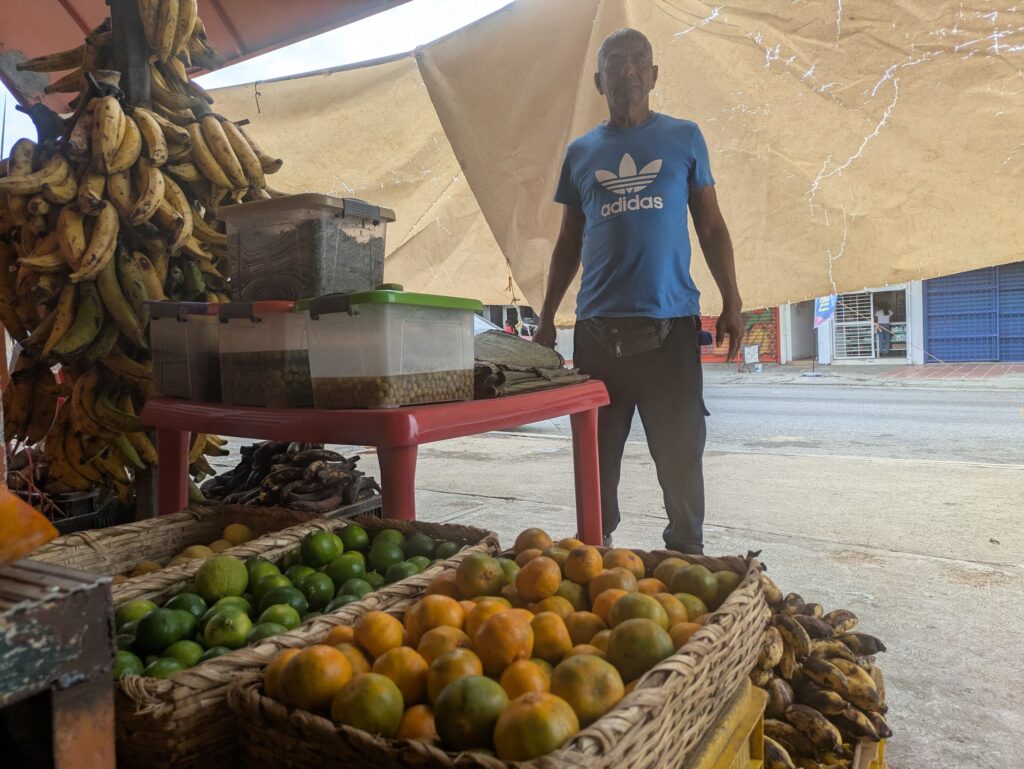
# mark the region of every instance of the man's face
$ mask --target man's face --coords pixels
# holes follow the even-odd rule
[[[640,40],[626,38],[610,46],[604,58],[600,71],[595,74],[595,83],[599,92],[606,96],[611,105],[624,106],[645,102],[657,79],[658,69],[652,62],[646,45]]]

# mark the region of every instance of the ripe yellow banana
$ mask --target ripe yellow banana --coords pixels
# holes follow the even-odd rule
[[[265,153],[251,136],[243,128],[238,127],[244,137],[250,145],[258,158],[265,174],[273,174],[280,170],[283,164],[283,160],[272,157]]]
[[[42,351],[42,357],[47,358],[56,345],[69,331],[76,317],[77,301],[77,285],[68,281],[62,290],[54,314],[54,320],[52,329]]]
[[[157,36],[157,23],[159,12],[159,0],[139,0],[139,10],[145,36],[152,54],[156,54],[158,49]]]
[[[85,52],[85,44],[75,48],[32,58],[18,64],[16,68],[20,71],[27,71],[41,73],[49,73],[62,71],[80,66]]]
[[[823,616],[824,621],[831,625],[837,634],[851,631],[858,624],[858,618],[853,612],[845,609],[836,609]]]
[[[214,186],[226,189],[231,187],[232,185],[225,171],[219,164],[214,156],[202,130],[198,123],[193,123],[187,126],[191,139],[194,159],[196,164],[205,177]]]
[[[81,283],[79,290],[79,301],[75,319],[69,330],[53,348],[53,352],[58,358],[65,359],[71,358],[88,346],[98,334],[103,324],[105,315],[99,294],[94,282]]]
[[[112,440],[118,451],[127,464],[131,465],[138,470],[144,470],[146,466],[131,443],[124,432],[116,432]]]
[[[154,53],[160,61],[168,59],[173,54],[173,45],[177,23],[178,11],[178,0],[159,0],[159,4],[156,23],[156,33]]]
[[[140,457],[147,465],[154,466],[158,465],[158,455],[155,447],[146,433],[141,431],[137,432],[130,432],[125,435]]]
[[[187,44],[193,33],[198,15],[198,7],[197,0],[179,0],[176,22],[176,26],[171,47],[172,54],[177,54],[187,50]]]
[[[68,150],[70,158],[76,161],[85,161],[91,159],[90,147],[93,122],[93,114],[89,112],[82,112],[69,135],[68,144]]]
[[[251,185],[260,189],[267,187],[264,171],[259,159],[252,147],[236,124],[226,120],[220,125],[235,155]]]
[[[151,64],[150,69],[152,97],[155,102],[169,109],[179,111],[189,110],[199,105],[199,99],[174,91],[165,79],[159,68],[155,64]]]
[[[133,112],[131,117],[135,122],[143,140],[146,156],[154,166],[163,166],[168,160],[168,151],[167,140],[163,130],[151,112],[144,109],[136,108]]]
[[[26,206],[29,213],[34,216],[43,216],[49,213],[51,206],[49,200],[42,194],[37,194],[28,199]]]
[[[65,158],[58,154],[49,158],[38,171],[22,175],[17,175],[11,172],[5,177],[0,177],[0,193],[11,195],[34,195],[42,191],[44,184],[58,185],[65,181],[70,173],[70,168]]]
[[[91,281],[95,279],[96,275],[113,256],[119,230],[119,222],[116,210],[111,206],[104,206],[96,217],[96,221],[91,238],[81,260],[79,269],[71,275],[71,280],[75,282],[82,281]]]
[[[142,324],[124,294],[118,279],[115,260],[110,260],[97,276],[96,283],[108,314],[120,330],[121,334],[132,344],[140,348],[147,348],[146,336]]]
[[[767,669],[774,668],[781,660],[784,649],[782,637],[777,628],[769,626],[765,631],[758,659],[758,666]]]
[[[211,246],[227,248],[227,235],[217,230],[201,216],[195,215],[193,218],[193,233],[196,239],[202,243]]]
[[[796,769],[792,759],[787,750],[777,742],[771,738],[766,736],[764,739],[765,769]]]
[[[137,107],[135,111],[142,111],[148,113],[160,127],[169,145],[184,146],[188,146],[191,140],[188,131],[180,125],[172,121],[155,111],[150,110]],[[189,117],[189,122],[194,122],[194,118]]]
[[[137,197],[128,218],[131,224],[138,225],[149,220],[154,214],[159,203],[164,197],[165,186],[163,174],[158,167],[143,159],[136,164],[134,174],[134,180],[138,193]]]
[[[185,110],[176,110],[168,107],[158,102],[154,101],[151,106],[154,114],[178,126],[185,127],[194,123],[195,118],[191,111]]]
[[[107,193],[118,215],[127,222],[130,218],[135,199],[132,187],[131,176],[128,170],[109,175],[106,182]]]
[[[212,115],[205,115],[201,122],[202,134],[218,164],[224,171],[230,182],[233,189],[246,189],[250,184],[219,119]]]
[[[63,272],[68,267],[58,247],[52,251],[37,253],[28,257],[23,258],[19,261],[21,265],[32,270],[37,273],[46,274]]]
[[[95,412],[94,402],[97,394],[99,381],[97,370],[93,368],[88,370],[75,380],[69,405],[69,415],[71,424],[74,429],[86,434],[101,437],[112,435],[99,422]]]
[[[185,182],[194,181],[198,181],[203,178],[198,168],[194,163],[189,162],[169,164],[165,166],[166,172],[180,180]]]
[[[73,173],[69,173],[67,177],[60,181],[55,183],[51,183],[47,182],[42,185],[42,195],[50,202],[57,205],[64,205],[75,200],[78,192],[78,183]]]
[[[121,484],[128,484],[131,480],[120,457],[119,453],[110,447],[116,444],[105,442],[105,449],[93,459],[93,464],[101,473],[105,478]]]
[[[142,140],[141,133],[135,121],[126,116],[124,120],[125,130],[123,140],[111,159],[107,169],[108,173],[114,173],[130,169],[139,158],[142,148]]]
[[[65,456],[69,464],[81,475],[93,483],[98,484],[103,483],[103,476],[91,463],[85,455],[81,439],[81,433],[67,429],[63,431],[64,439],[63,447]]]
[[[164,190],[165,202],[169,204],[177,215],[181,218],[181,225],[174,238],[169,245],[170,253],[176,253],[193,234],[194,218],[191,206],[184,192],[174,179],[164,175]]]
[[[96,102],[93,117],[92,142],[93,160],[99,170],[107,172],[123,138],[125,131],[124,125],[125,117],[120,104],[114,96],[107,96],[92,100]]]
[[[164,300],[167,298],[163,289],[163,284],[154,266],[147,256],[137,251],[132,253],[138,272],[144,283],[147,297],[154,300]]]
[[[97,214],[103,205],[103,197],[108,175],[91,168],[83,175],[79,184],[77,193],[78,199],[78,205],[82,213],[93,215]]]
[[[120,249],[115,259],[119,281],[122,291],[129,305],[144,329],[148,323],[149,315],[144,305],[149,298],[146,291],[146,283],[131,253],[126,249]]]

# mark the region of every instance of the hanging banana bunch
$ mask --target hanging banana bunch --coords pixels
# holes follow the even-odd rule
[[[55,74],[47,93],[78,93],[61,141],[19,140],[0,164],[0,323],[24,349],[3,393],[5,439],[41,448],[39,459],[48,469],[47,493],[106,486],[127,503],[132,497],[135,473],[157,462],[157,453],[138,416],[154,382],[148,347],[146,300],[229,302],[227,237],[218,215],[219,206],[273,197],[265,178],[279,170],[283,162],[266,154],[240,126],[211,111],[212,97],[188,76],[191,67],[214,68],[223,61],[209,42],[194,0],[137,0],[150,52],[151,104],[126,108],[115,89],[95,90],[89,81],[104,80],[113,60],[109,21],[94,30],[80,47],[20,62],[20,70]],[[202,434],[194,436],[188,457],[195,476],[214,474],[206,457],[226,455],[223,438]]]

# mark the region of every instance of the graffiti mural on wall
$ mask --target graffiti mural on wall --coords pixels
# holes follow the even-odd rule
[[[778,312],[777,307],[743,312],[745,327],[743,345],[759,345],[759,357],[762,362],[778,362]],[[702,359],[710,362],[724,361],[727,351],[727,345],[702,348]],[[702,316],[702,327],[714,335],[717,316]]]

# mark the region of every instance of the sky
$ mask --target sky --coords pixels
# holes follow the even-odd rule
[[[206,75],[196,80],[205,88],[210,89],[281,77],[371,60],[409,51],[443,36],[509,4],[510,0],[411,0],[403,5],[307,40]],[[5,157],[14,142],[23,137],[35,138],[35,130],[28,118],[14,109],[16,101],[0,84],[0,101],[3,107],[4,133],[0,157]]]

